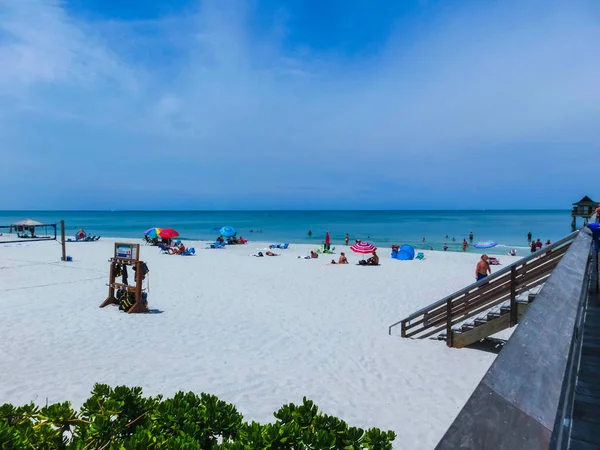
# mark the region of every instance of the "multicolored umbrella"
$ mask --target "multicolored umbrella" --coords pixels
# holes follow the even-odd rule
[[[371,244],[366,242],[358,242],[351,246],[350,248],[353,252],[361,254],[369,254],[374,252],[378,249],[377,248]]]
[[[476,248],[491,248],[496,246],[497,244],[497,242],[492,240],[488,240],[484,241],[480,241],[476,242],[473,246]]]
[[[219,231],[222,236],[227,237],[231,237],[235,235],[236,233],[236,229],[230,226],[224,226]]]
[[[164,229],[160,229],[159,234],[161,238],[169,239],[174,238],[179,236],[179,234],[176,230],[168,228]]]
[[[144,234],[149,237],[152,238],[158,238],[160,235],[161,229],[159,228],[151,228],[147,230],[146,230]]]

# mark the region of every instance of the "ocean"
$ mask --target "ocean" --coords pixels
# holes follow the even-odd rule
[[[527,235],[530,231],[535,239],[556,241],[571,232],[570,225],[571,219],[569,210],[514,210],[510,211],[0,211],[0,225],[6,225],[28,218],[45,223],[55,223],[65,219],[68,235],[72,236],[79,228],[85,229],[89,234],[109,237],[140,238],[146,229],[153,227],[167,227],[177,229],[182,239],[212,240],[217,237],[219,228],[226,225],[235,227],[240,235],[249,240],[264,241],[321,244],[326,232],[330,233],[333,245],[343,242],[346,232],[350,235],[351,244],[356,238],[381,246],[410,244],[419,249],[442,249],[446,243],[451,251],[459,251],[463,239],[473,232],[475,240],[493,240],[498,242],[497,253],[507,252],[509,248],[528,249]],[[582,219],[578,219],[578,226],[582,225]],[[313,237],[307,236],[310,229]],[[468,251],[476,251],[471,246]]]

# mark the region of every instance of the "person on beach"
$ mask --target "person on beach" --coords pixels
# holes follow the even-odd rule
[[[337,262],[333,259],[332,260],[330,264],[348,264],[348,261],[344,253],[342,252]]]
[[[462,248],[463,252],[465,252],[468,246],[468,244],[466,240],[467,239],[463,239]]]
[[[307,234],[308,234],[309,237],[313,236],[312,235],[312,231],[309,229]]]
[[[368,265],[375,265],[373,266],[379,265],[379,258],[375,250],[372,254],[373,256],[366,260],[367,264]]]
[[[480,261],[477,263],[475,273],[475,277],[477,281],[478,281],[488,276],[488,272],[491,276],[491,270],[490,266],[488,262],[488,256],[484,253],[481,257]]]
[[[318,254],[314,251],[311,251],[310,254],[310,258],[314,259],[318,258]]]
[[[528,242],[531,242],[532,238],[532,234],[530,231],[527,236],[528,240]]]
[[[474,235],[472,231],[469,234],[469,241],[471,242],[473,241]]]
[[[268,256],[281,256],[278,254],[276,254],[270,251],[266,251],[265,255],[266,254]]]
[[[531,243],[531,247],[530,251],[531,253],[535,253],[537,249],[535,241],[532,241]]]
[[[422,239],[422,243],[425,243],[426,242],[426,238],[424,236]]]
[[[551,245],[551,241],[548,239],[545,244],[545,246],[547,246]]]
[[[454,236],[452,239],[452,242],[456,242],[456,240]]]
[[[448,250],[448,247],[446,242],[443,247],[443,250],[446,251]]]
[[[508,253],[509,256],[516,256],[516,251],[515,249],[511,249]]]
[[[345,238],[345,245],[348,246],[349,242],[349,235],[350,234],[346,233]]]
[[[429,249],[431,251],[433,251],[434,250],[432,246],[430,246]]]
[[[542,248],[543,246],[543,245],[540,239],[538,238],[535,244],[536,245],[536,249],[538,250]]]

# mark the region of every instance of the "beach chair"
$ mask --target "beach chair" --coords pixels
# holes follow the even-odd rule
[[[182,255],[180,256],[191,256],[195,255],[195,250],[194,248],[190,248],[180,254]]]
[[[488,257],[488,263],[491,265],[500,265],[500,261],[497,258],[493,257]]]
[[[165,254],[172,254],[172,251],[170,247],[165,244],[159,244],[158,246],[160,250],[160,253]]]
[[[415,259],[420,260],[424,260],[425,258],[424,254],[422,252],[418,252],[415,258]]]

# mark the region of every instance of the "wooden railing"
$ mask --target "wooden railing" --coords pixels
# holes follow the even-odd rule
[[[389,326],[389,335],[394,327],[401,325],[401,336],[408,338],[426,338],[445,330],[447,345],[451,347],[453,338],[452,327],[464,321],[506,301],[510,300],[510,326],[514,326],[517,322],[517,314],[516,299],[518,294],[528,290],[545,282],[580,231],[576,231],[561,240],[536,252],[465,288],[452,294],[447,297],[432,304]]]
[[[586,376],[594,376],[593,366],[581,367],[577,356],[582,343],[586,338],[582,325],[582,317],[593,317],[581,311],[590,300],[589,291],[594,291],[595,280],[591,280],[597,259],[592,246],[592,236],[589,229],[583,228],[528,310],[521,322],[434,450],[453,450],[457,449],[488,450],[540,449],[561,450],[568,448],[571,424],[577,426],[572,415],[573,387],[585,370]],[[578,434],[584,442],[597,435],[597,428],[589,418],[594,416],[589,414],[590,397],[582,395],[586,413],[579,416],[586,435]],[[584,444],[583,448],[598,448],[597,444]]]

